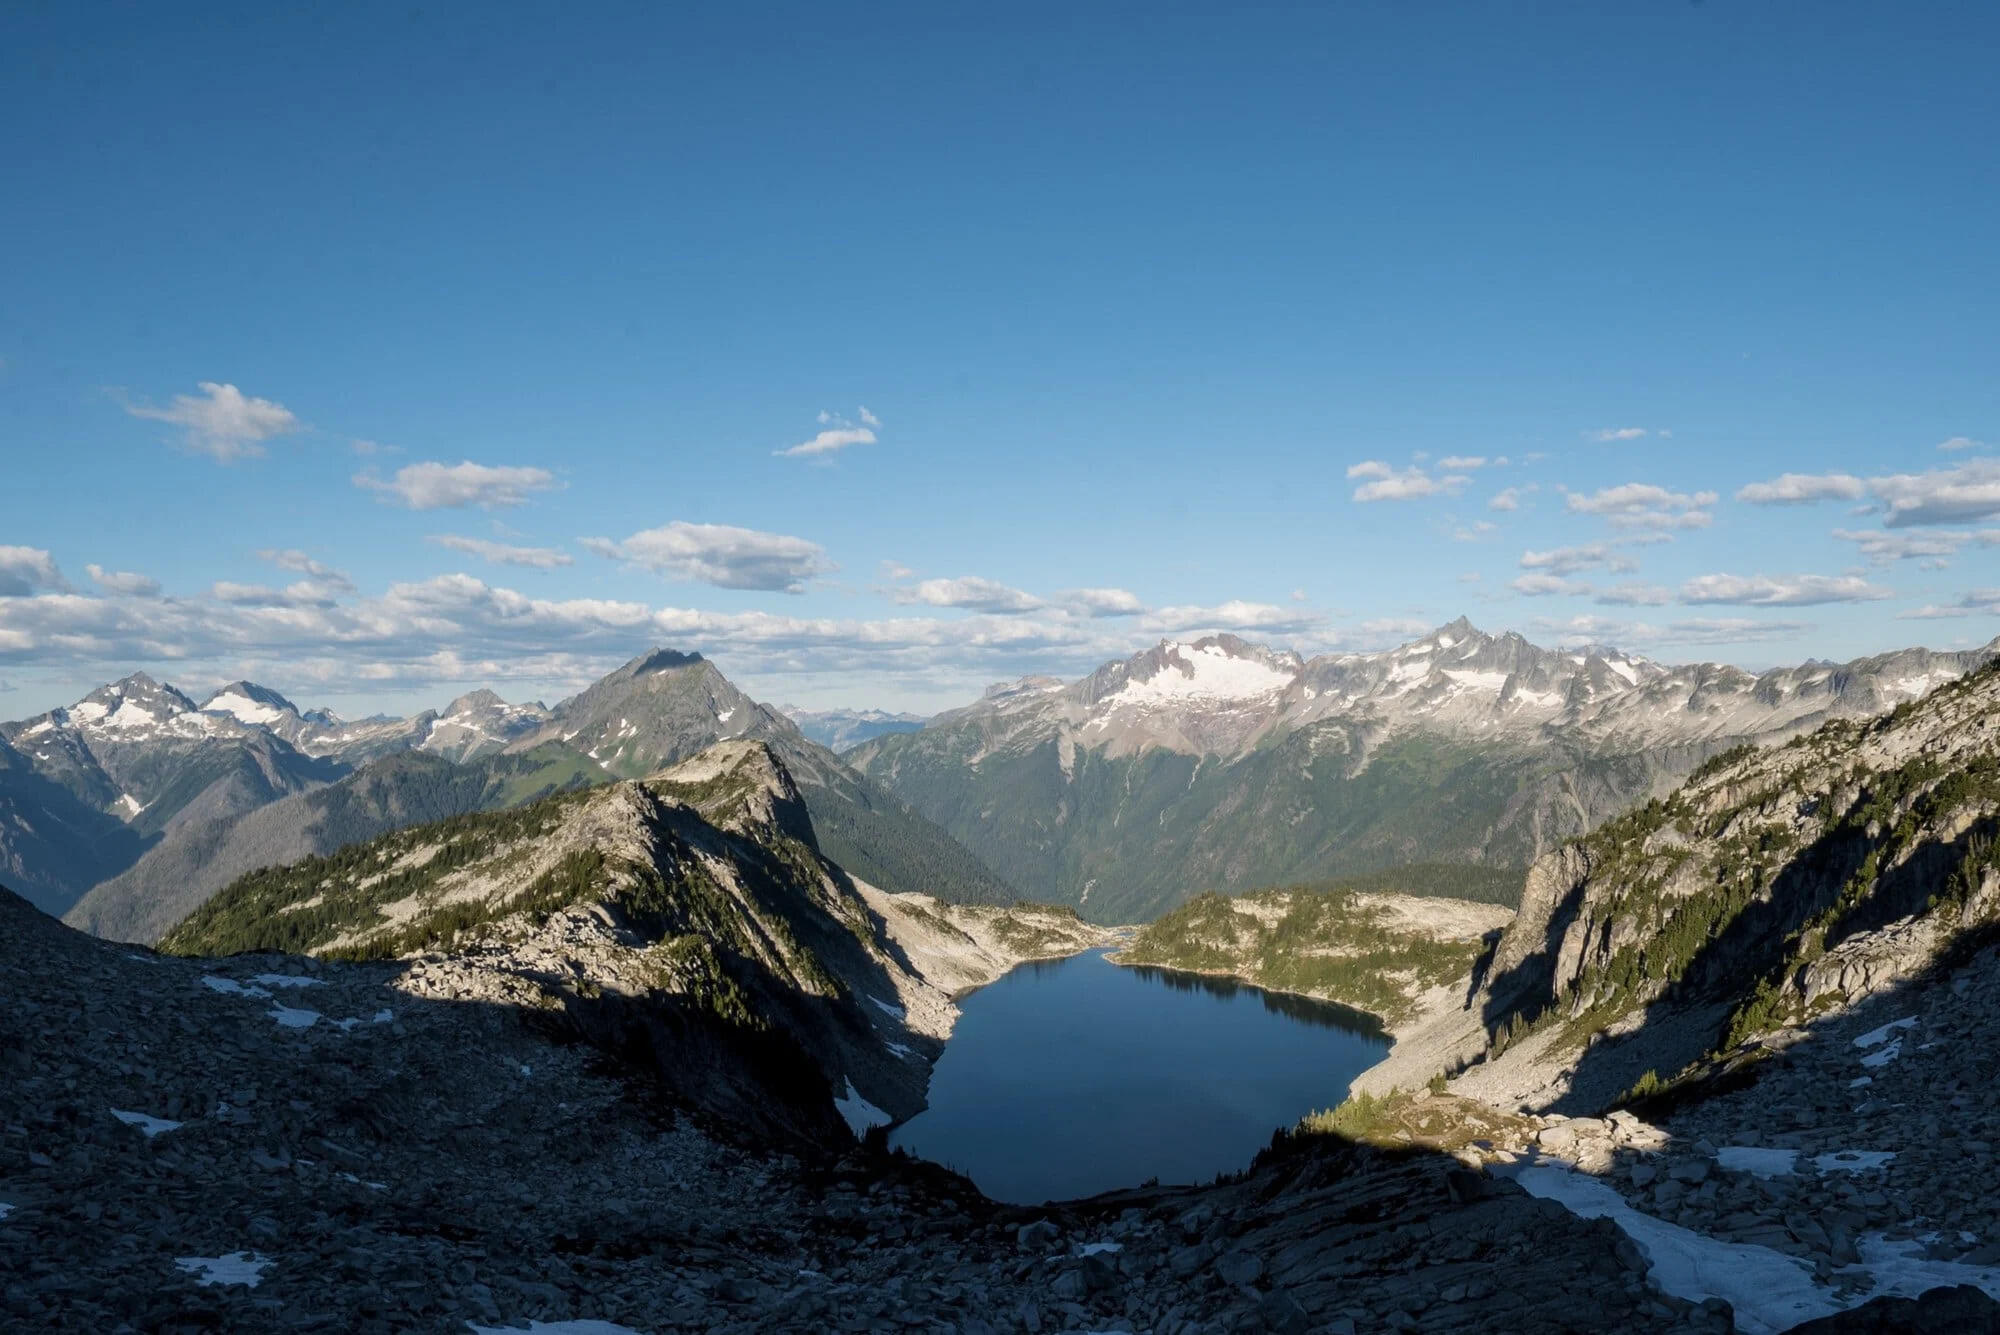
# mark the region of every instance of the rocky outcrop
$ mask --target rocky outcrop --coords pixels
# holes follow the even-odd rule
[[[1540,860],[1530,872],[1520,914],[1501,939],[1471,1001],[1369,1078],[1409,1086],[1429,1077],[1413,1063],[1444,1056],[1456,1089],[1506,1105],[1595,1112],[1642,1079],[1665,1080],[1699,1059],[1880,992],[1924,969],[1961,935],[1992,920],[2000,903],[1993,838],[2000,823],[2000,673],[1988,668],[1868,724],[1840,720],[1788,745],[1729,753],[1664,801],[1654,800]]]

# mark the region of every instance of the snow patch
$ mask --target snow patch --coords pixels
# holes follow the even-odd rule
[[[303,1029],[310,1028],[322,1017],[320,1013],[309,1010],[291,1008],[274,1004],[269,1015],[282,1028]]]
[[[1882,1067],[1895,1060],[1900,1056],[1902,1048],[1902,1040],[1898,1038],[1890,1042],[1885,1046],[1861,1058],[1861,1064],[1874,1068]]]
[[[17,1208],[11,1204],[4,1202],[0,1202],[0,1221],[3,1221]]]
[[[323,985],[323,980],[308,977],[266,973],[253,976],[251,981],[256,984],[272,988],[299,988]]]
[[[1077,1254],[1082,1257],[1086,1257],[1106,1253],[1116,1253],[1122,1251],[1122,1244],[1114,1241],[1101,1241],[1083,1244],[1078,1249]]]
[[[111,1109],[111,1115],[123,1123],[136,1127],[149,1140],[162,1133],[179,1129],[185,1123],[155,1117],[134,1111]]]
[[[1760,1179],[1793,1174],[1798,1151],[1791,1149],[1730,1146],[1718,1149],[1717,1162],[1725,1170],[1749,1173]]]
[[[1510,674],[1505,672],[1444,669],[1442,674],[1453,683],[1455,688],[1497,694],[1503,689]]]
[[[1842,1308],[1831,1292],[1814,1284],[1812,1268],[1801,1259],[1759,1245],[1721,1242],[1635,1210],[1609,1185],[1565,1168],[1537,1165],[1521,1169],[1516,1181],[1532,1195],[1557,1201],[1583,1219],[1609,1218],[1640,1246],[1650,1262],[1650,1272],[1663,1291],[1693,1303],[1717,1296],[1731,1303],[1739,1330],[1749,1335],[1771,1335]]]
[[[1853,1042],[1855,1047],[1865,1049],[1877,1046],[1891,1038],[1895,1031],[1913,1027],[1917,1024],[1917,1017],[1911,1016],[1890,1022],[1855,1038]]]
[[[1814,1160],[1815,1167],[1822,1173],[1841,1171],[1848,1172],[1880,1171],[1896,1157],[1896,1152],[1848,1150],[1818,1155]]]
[[[127,821],[134,819],[146,809],[146,805],[129,793],[123,793],[113,805],[115,810]]]
[[[256,1253],[234,1252],[221,1257],[210,1258],[196,1257],[176,1258],[175,1265],[183,1271],[192,1274],[198,1284],[206,1286],[225,1285],[242,1285],[253,1288],[261,1284],[262,1272],[274,1262]]]
[[[201,982],[212,990],[219,993],[257,998],[270,998],[271,992],[259,987],[247,986],[232,979],[213,975],[204,975]]]
[[[128,699],[122,701],[117,709],[103,720],[103,727],[123,731],[135,731],[153,727],[163,721],[161,717],[136,701]]]
[[[220,712],[228,714],[246,724],[255,725],[268,725],[286,717],[285,711],[273,707],[234,691],[228,691],[214,697],[203,707],[205,712]]]
[[[905,1008],[881,1000],[870,996],[869,1000],[876,1006],[899,1021],[905,1019],[906,1015]]]
[[[850,1077],[845,1082],[845,1095],[835,1099],[836,1107],[856,1136],[861,1136],[870,1126],[885,1125],[893,1121],[890,1116],[861,1097],[853,1085]]]
[[[1167,664],[1147,679],[1130,681],[1103,701],[1106,706],[1138,705],[1142,706],[1205,699],[1248,700],[1278,692],[1291,684],[1295,676],[1254,659],[1236,657],[1218,645],[1191,647],[1173,644],[1166,651]]]

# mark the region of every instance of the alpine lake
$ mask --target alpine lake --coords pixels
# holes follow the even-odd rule
[[[1031,962],[960,999],[961,1018],[933,1072],[926,1109],[892,1131],[889,1144],[964,1173],[994,1200],[1027,1204],[1072,1199],[1145,1183],[1197,1183],[1242,1170],[1278,1129],[1343,1100],[1351,1079],[1383,1058],[1390,1044],[1374,1017],[1335,1004],[1262,990],[1227,980],[1146,966],[1120,967],[1101,949],[1058,960]]]

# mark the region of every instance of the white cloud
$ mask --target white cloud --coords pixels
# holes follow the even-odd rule
[[[2000,588],[1976,588],[1967,592],[1951,603],[1942,605],[1928,605],[1898,614],[1900,619],[1942,619],[1974,616],[1991,617],[2000,616]]]
[[[1867,601],[1890,597],[1893,592],[1852,576],[1791,575],[1787,576],[1740,576],[1723,573],[1697,576],[1683,583],[1680,590],[1681,601],[1690,604],[1732,604],[1756,606],[1801,606],[1830,603]]]
[[[1634,440],[1646,437],[1649,433],[1648,429],[1637,427],[1624,427],[1599,429],[1585,432],[1585,437],[1593,441],[1604,443]]]
[[[1490,498],[1487,505],[1490,510],[1508,512],[1519,511],[1522,496],[1534,493],[1538,488],[1537,483],[1524,486],[1507,487]]]
[[[306,578],[287,586],[283,596],[294,602],[324,602],[356,592],[356,587],[346,573],[325,564],[299,549],[261,549],[255,554],[262,560],[278,568],[306,576]]]
[[[86,572],[95,583],[110,593],[127,596],[152,597],[160,594],[161,588],[159,581],[139,573],[110,570],[91,562],[85,566]]]
[[[392,479],[386,481],[367,471],[352,477],[355,486],[378,492],[382,498],[415,511],[476,506],[487,509],[525,505],[531,494],[555,489],[558,485],[550,471],[536,467],[480,465],[467,460],[453,466],[429,460],[399,468]]]
[[[1083,588],[1063,591],[1055,595],[1055,601],[1087,616],[1098,617],[1136,615],[1145,611],[1144,605],[1135,593],[1119,588]]]
[[[852,445],[877,443],[876,431],[881,425],[880,419],[863,407],[858,410],[862,425],[858,426],[844,418],[823,410],[816,416],[823,429],[805,441],[773,452],[776,457],[820,457],[832,455]]]
[[[878,567],[881,578],[893,581],[898,581],[910,578],[916,573],[913,569],[899,562],[891,560],[882,560]]]
[[[574,560],[568,553],[556,548],[513,545],[486,539],[450,534],[430,535],[427,540],[436,545],[498,564],[547,570],[572,565]]]
[[[1960,451],[1980,449],[1986,448],[1985,443],[1962,435],[1952,437],[1938,444],[1936,448],[1941,451]]]
[[[625,539],[587,538],[580,542],[590,552],[674,578],[709,583],[718,587],[802,593],[808,581],[835,568],[826,558],[822,547],[805,539],[731,526],[674,521],[664,526],[636,533]]]
[[[1604,590],[1595,600],[1601,604],[1619,606],[1656,606],[1670,604],[1676,600],[1675,591],[1662,586],[1637,582],[1624,582]]]
[[[1792,621],[1766,621],[1747,618],[1689,618],[1661,625],[1644,622],[1628,622],[1587,615],[1564,619],[1542,619],[1528,623],[1529,634],[1554,637],[1564,648],[1617,645],[1628,647],[1649,646],[1698,646],[1752,643],[1793,637],[1813,630],[1811,624]]]
[[[1924,533],[1836,529],[1831,534],[1835,538],[1856,543],[1860,553],[1874,564],[1887,564],[1897,560],[1952,557],[1967,542],[1976,540],[1984,547],[2000,542],[2000,531],[1987,535],[1955,530],[1938,530]]]
[[[1482,456],[1464,456],[1454,455],[1444,457],[1438,461],[1438,467],[1448,471],[1467,471],[1479,469],[1486,466],[1489,462],[1487,458]],[[1495,461],[1496,464],[1505,461]]]
[[[1869,488],[1887,507],[1885,524],[1892,528],[1968,522],[2000,515],[2000,458],[1972,458],[1952,468],[1931,470],[1920,474],[1899,474],[1869,479]]]
[[[1397,501],[1417,499],[1439,494],[1456,495],[1471,481],[1466,475],[1449,473],[1434,477],[1417,465],[1397,470],[1378,460],[1370,460],[1349,467],[1346,474],[1350,480],[1366,479],[1351,495],[1356,502]]]
[[[1214,606],[1190,605],[1161,607],[1147,614],[1136,623],[1145,633],[1182,636],[1215,631],[1274,634],[1308,632],[1322,625],[1324,620],[1320,614],[1301,608],[1238,600],[1231,600]]]
[[[1771,481],[1748,484],[1734,493],[1737,501],[1756,505],[1800,504],[1833,499],[1857,500],[1867,493],[1867,486],[1860,478],[1840,473],[1817,475],[1786,473]]]
[[[1043,606],[1042,601],[1027,593],[978,576],[965,576],[956,578],[938,578],[923,580],[912,586],[895,590],[893,596],[898,603],[965,609],[996,613],[1022,613],[1036,610]]]
[[[1616,572],[1630,571],[1637,568],[1636,562],[1608,543],[1600,542],[1541,551],[1525,550],[1519,564],[1524,570],[1539,570],[1560,576],[1586,570],[1601,569]]]
[[[1549,596],[1554,595],[1581,596],[1593,593],[1595,588],[1587,582],[1543,573],[1529,573],[1509,581],[1508,587],[1525,596]]]
[[[1460,525],[1454,528],[1451,535],[1454,541],[1463,542],[1474,542],[1483,540],[1499,530],[1497,525],[1489,521],[1480,520],[1464,525]]]
[[[42,591],[67,591],[70,587],[47,550],[23,546],[0,545],[0,597],[24,597]]]
[[[258,558],[278,568],[318,578],[336,578],[345,582],[345,575],[336,569],[321,562],[303,550],[294,548],[282,549],[267,548],[256,551]]]
[[[176,395],[167,407],[127,404],[125,410],[134,417],[171,423],[184,428],[186,447],[224,463],[264,454],[263,441],[299,430],[303,424],[289,409],[271,400],[244,395],[234,384],[199,382],[200,395]]]
[[[1616,527],[1662,531],[1705,527],[1712,521],[1708,509],[1718,498],[1714,491],[1679,493],[1652,484],[1628,483],[1589,493],[1567,492],[1565,498],[1568,511],[1602,517]]]
[[[1354,629],[1360,638],[1358,643],[1377,645],[1404,640],[1423,635],[1436,628],[1433,623],[1422,619],[1393,617],[1368,619],[1359,623]]]

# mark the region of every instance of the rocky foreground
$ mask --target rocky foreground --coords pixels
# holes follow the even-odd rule
[[[787,1156],[744,1147],[536,1010],[412,995],[414,963],[338,964],[282,955],[179,960],[85,938],[7,896],[0,905],[0,1323],[10,1329],[189,1331],[467,1331],[569,1322],[568,1331],[1024,1331],[1727,1330],[1727,1317],[1660,1294],[1645,1279],[1646,1258],[1615,1229],[1434,1154],[1380,1154],[1332,1140],[1293,1143],[1234,1185],[1139,1193],[1032,1212],[996,1206],[941,1169],[867,1153]]]

